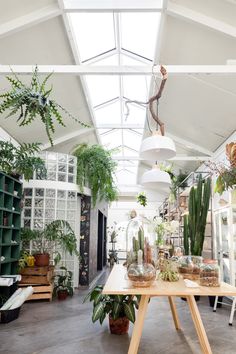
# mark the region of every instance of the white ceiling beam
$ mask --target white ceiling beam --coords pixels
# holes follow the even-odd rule
[[[93,128],[81,128],[81,129],[70,133],[62,136],[63,137],[56,138],[58,139],[53,140],[53,146],[60,145],[58,144],[64,143],[72,139],[81,137],[85,135],[87,135],[95,131],[95,129]],[[41,148],[41,150],[46,150],[50,148],[51,146],[51,144],[49,143],[45,143]]]
[[[93,0],[87,1],[89,0],[63,0],[65,11],[70,12],[90,12],[88,11],[97,12],[103,12],[110,11],[114,12],[119,11],[136,11],[134,12],[141,11],[161,11],[162,5],[162,0],[147,0],[143,1],[123,0]]]
[[[178,155],[173,158],[167,161],[207,161],[211,158],[208,156],[192,156],[182,155]],[[146,161],[144,160],[138,156],[134,156],[130,155],[132,156],[112,156],[113,160],[118,161]]]
[[[59,16],[62,12],[58,6],[56,5],[58,4],[53,4],[48,6],[32,12],[4,23],[1,23],[0,28],[0,38],[7,37],[5,36],[11,35],[20,31],[38,24],[55,17]]]
[[[209,156],[212,156],[213,154],[213,152],[203,147],[193,143],[183,138],[177,136],[168,132],[165,134],[176,142],[180,144],[186,148],[188,149],[192,149],[199,152]]]
[[[152,66],[101,66],[79,65],[38,65],[38,70],[39,74],[47,74],[53,72],[55,74],[78,75],[148,75],[159,74],[160,66],[158,65],[153,68]],[[165,65],[169,75],[198,74],[208,74],[221,75],[236,74],[236,65]],[[11,69],[18,74],[31,74],[35,67],[35,65],[0,65],[0,75],[11,74]]]
[[[98,129],[142,129],[143,131],[144,127],[144,126],[140,124],[123,124],[125,125],[119,124],[100,124],[95,127]]]
[[[191,9],[172,2],[173,1],[169,1],[168,3],[167,10],[167,14],[174,17],[178,18],[183,19],[189,22],[199,24],[203,26],[224,34],[231,37],[236,38],[236,27],[228,24],[224,22],[211,17],[204,14]]]

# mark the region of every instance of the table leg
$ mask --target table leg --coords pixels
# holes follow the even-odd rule
[[[128,353],[129,354],[137,354],[140,341],[142,333],[143,326],[149,300],[150,296],[146,295],[142,295],[141,298],[139,305],[139,307],[136,320],[135,322],[133,331],[129,348]]]
[[[180,328],[180,324],[177,311],[176,306],[174,300],[172,296],[168,296],[168,298],[172,314],[172,315],[176,329],[177,330],[181,329]]]
[[[202,348],[202,352],[205,354],[212,354],[212,351],[206,334],[204,326],[202,322],[201,318],[195,299],[193,295],[189,295],[191,296],[187,296],[187,299],[191,314],[193,320],[198,336],[200,344]]]

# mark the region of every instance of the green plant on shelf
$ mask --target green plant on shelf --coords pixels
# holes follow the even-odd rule
[[[98,145],[94,145],[90,146],[86,144],[80,144],[74,149],[73,155],[77,157],[77,182],[82,192],[86,183],[91,188],[93,205],[95,206],[96,202],[103,200],[111,202],[117,199],[117,188],[115,184],[114,179],[115,170],[117,165],[112,158],[111,151],[106,150],[102,146]]]
[[[61,274],[58,274],[54,276],[54,287],[53,292],[54,296],[58,294],[58,292],[65,291],[66,291],[68,295],[73,296],[74,290],[73,291],[72,281],[73,273],[66,268],[65,266],[61,266],[60,269]]]
[[[6,118],[19,114],[17,121],[20,126],[25,126],[31,124],[38,116],[45,127],[46,133],[52,146],[53,144],[52,136],[55,132],[55,122],[65,127],[65,124],[61,112],[62,112],[84,127],[88,127],[89,126],[72,115],[67,110],[54,100],[50,98],[54,90],[52,86],[50,88],[46,86],[53,72],[46,76],[42,82],[40,82],[37,65],[32,75],[31,81],[29,85],[22,82],[16,74],[12,71],[12,76],[7,76],[6,78],[11,85],[11,90],[0,95],[3,100],[0,105],[0,113],[10,110]]]
[[[93,302],[93,307],[92,322],[99,321],[101,325],[108,314],[110,316],[115,320],[119,318],[126,317],[133,323],[135,322],[135,308],[138,309],[140,297],[136,295],[133,296],[129,295],[108,295],[102,294],[103,289],[103,285],[97,285],[92,291],[88,293],[83,302],[89,301]]]
[[[75,234],[70,225],[67,221],[61,220],[56,220],[45,226],[45,228],[41,230],[36,229],[32,230],[28,228],[21,228],[21,234],[22,250],[28,250],[31,242],[32,244],[32,249],[34,250],[34,254],[50,254],[53,258],[54,264],[56,265],[60,262],[62,257],[61,252],[65,251],[71,255],[75,255],[79,258],[79,253],[77,249],[77,240]]]
[[[13,145],[11,142],[4,141],[0,141],[0,170],[14,177],[24,176],[25,180],[29,180],[33,177],[33,173],[36,172],[39,179],[42,179],[46,177],[46,169],[44,161],[40,157],[34,156],[40,152],[40,143],[24,143],[19,145],[18,147]]]

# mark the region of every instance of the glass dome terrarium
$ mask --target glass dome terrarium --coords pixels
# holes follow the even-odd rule
[[[179,264],[178,269],[180,274],[182,274],[183,278],[186,279],[195,280],[199,280],[200,272],[200,267],[202,263],[203,258],[199,256],[192,256],[188,255],[190,256],[184,256],[179,259]]]
[[[133,263],[129,266],[128,271],[128,277],[130,281],[131,281],[133,286],[138,287],[149,287],[153,283],[156,278],[156,271],[153,265],[148,263],[143,263],[143,254],[142,250],[138,250],[138,259],[137,263]]]
[[[217,261],[218,260],[205,260],[201,266],[200,269],[200,285],[203,286],[214,287],[218,287],[220,286],[219,275],[219,267]]]

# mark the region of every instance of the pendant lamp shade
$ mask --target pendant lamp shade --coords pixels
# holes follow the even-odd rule
[[[141,179],[141,185],[142,185],[147,188],[158,191],[168,192],[170,187],[171,183],[170,175],[166,172],[161,170],[156,166],[155,165],[152,169],[144,173]]]
[[[163,161],[172,158],[176,155],[176,150],[174,142],[171,138],[164,136],[160,135],[156,133],[156,134],[143,140],[141,145],[140,152],[140,157],[145,160],[154,161]]]

